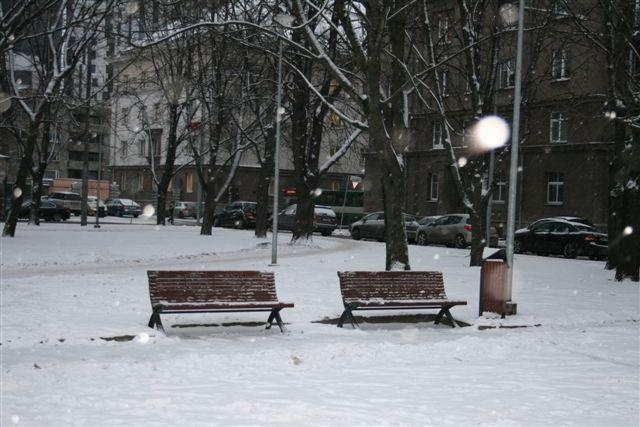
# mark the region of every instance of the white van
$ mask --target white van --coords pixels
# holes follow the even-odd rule
[[[74,215],[78,216],[81,212],[81,198],[80,194],[72,192],[54,192],[49,195],[48,199],[56,201],[60,203],[65,207],[69,209]]]

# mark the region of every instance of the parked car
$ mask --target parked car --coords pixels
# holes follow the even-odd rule
[[[67,208],[75,215],[80,215],[81,211],[81,202],[82,198],[80,194],[73,192],[68,192],[61,191],[50,193],[46,200],[52,200],[56,202]]]
[[[225,227],[232,227],[240,229],[255,227],[255,220],[257,204],[258,203],[245,201],[235,201],[228,205],[219,213],[214,216],[214,226]]]
[[[96,203],[99,207],[98,209],[99,217],[105,217],[107,214],[107,209],[105,204],[102,200],[98,200],[97,196],[87,196],[87,214],[94,217],[96,210]]]
[[[177,218],[197,218],[197,202],[190,202],[179,201],[175,203],[173,215]]]
[[[450,247],[465,248],[471,244],[472,234],[472,227],[469,214],[452,214],[439,217],[434,221],[420,226],[418,230],[416,239],[418,244],[423,245],[435,243],[438,244],[444,244]],[[498,235],[495,227],[491,227],[490,239],[489,246],[497,246],[498,240]]]
[[[130,199],[116,198],[118,199],[110,199],[106,201],[107,213],[108,215],[119,216],[132,216],[136,218],[142,213],[142,209],[140,205],[134,201]]]
[[[429,224],[441,217],[438,215],[436,216],[425,216],[423,217],[418,219],[418,225],[421,226]]]
[[[384,212],[381,211],[368,214],[359,220],[351,224],[350,228],[350,232],[353,239],[358,240],[362,238],[376,239],[383,242],[385,238],[385,225]],[[406,235],[409,242],[414,242],[419,225],[416,218],[412,215],[404,214]]]
[[[71,215],[71,211],[60,203],[52,200],[40,200],[39,218],[49,221],[60,221],[69,219]],[[18,216],[22,219],[28,219],[30,216],[30,212],[32,201],[29,200],[22,203]]]
[[[514,237],[514,252],[518,253],[531,252],[542,255],[553,254],[560,254],[567,258],[574,258],[579,255],[586,256],[592,259],[601,259],[606,257],[608,252],[608,238],[606,234],[598,232],[595,228],[584,223],[555,218],[546,218],[534,222],[525,228],[516,231]]]
[[[328,206],[316,205],[314,209],[314,231],[319,232],[324,236],[330,236],[337,227],[337,217],[335,212]],[[282,230],[293,230],[295,223],[295,218],[297,210],[297,205],[295,204],[289,206],[278,214],[278,228]]]

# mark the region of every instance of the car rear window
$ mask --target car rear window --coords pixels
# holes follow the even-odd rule
[[[317,207],[316,205],[315,209],[315,213],[318,214],[322,214],[335,217],[336,215],[334,211],[330,208],[324,207]]]

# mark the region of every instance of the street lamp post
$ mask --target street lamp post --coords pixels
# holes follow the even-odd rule
[[[274,177],[272,228],[272,252],[271,265],[277,265],[278,218],[278,206],[280,190],[279,189],[279,180],[281,133],[281,122],[283,110],[281,106],[282,90],[282,73],[283,43],[281,38],[279,39],[278,54],[277,79],[276,104],[275,129]],[[274,21],[280,25],[286,27],[293,23],[294,17],[287,15],[279,14],[274,17]]]
[[[517,14],[517,39],[516,62],[513,107],[513,117],[510,159],[510,164],[507,225],[506,236],[506,252],[508,269],[507,286],[507,301],[511,301],[512,295],[513,273],[514,243],[516,203],[518,172],[519,130],[522,79],[521,72],[522,68],[524,13],[525,5],[523,0],[519,0]],[[511,20],[508,24],[513,24],[514,7],[512,5],[511,12],[502,17]]]
[[[96,201],[95,220],[94,228],[100,228],[99,220],[100,212],[101,189],[100,188],[101,183],[102,151],[102,135],[97,135],[98,141],[98,163],[97,180],[96,193],[97,199]]]

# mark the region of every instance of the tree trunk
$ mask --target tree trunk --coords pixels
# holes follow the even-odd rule
[[[403,210],[405,200],[404,181],[404,174],[400,168],[393,168],[393,171],[389,171],[389,165],[385,164],[385,171],[381,179],[383,191],[383,201],[385,216],[385,231],[386,253],[385,270],[410,270],[408,251],[408,247]]]
[[[258,238],[264,238],[267,236],[268,222],[269,215],[268,210],[269,197],[268,192],[274,168],[275,136],[275,126],[268,129],[265,141],[265,153],[264,162],[261,166],[256,198],[257,205],[256,214],[256,221],[255,236]],[[274,197],[278,196],[276,193]]]
[[[381,56],[383,52],[382,46],[370,46],[367,52],[367,68],[366,73],[368,101],[365,111],[368,117],[370,142],[379,159],[382,170],[381,179],[385,217],[386,270],[410,270],[407,241],[403,211],[405,203],[405,183],[404,170],[393,144],[393,139],[402,136],[398,121],[399,117],[388,110],[381,100],[382,72]],[[386,11],[383,5],[370,3],[367,12],[367,16],[373,24],[370,28],[369,40],[379,40],[383,38],[384,29],[378,24],[384,21]],[[401,25],[401,20],[397,18],[393,21],[397,25]],[[393,28],[389,30],[393,33]]]
[[[314,220],[315,206],[313,192],[317,187],[319,181],[315,178],[297,179],[296,186],[297,205],[295,223],[294,225],[292,241],[311,238],[314,230]],[[297,176],[296,178],[301,178]]]
[[[24,191],[26,184],[27,178],[31,173],[33,162],[33,153],[40,134],[39,130],[42,118],[42,114],[38,114],[33,122],[30,122],[29,131],[17,174],[12,197],[11,207],[6,220],[3,231],[3,236],[15,237],[15,233],[16,229],[19,212],[24,198]]]
[[[203,216],[203,220],[200,232],[201,235],[212,235],[212,227],[213,229],[215,210],[217,205],[216,198],[216,193],[215,186],[213,180],[209,180],[205,188],[205,204]]]
[[[474,209],[469,212],[472,229],[472,235],[470,259],[470,266],[482,266],[483,252],[486,245],[485,238],[486,203],[483,203],[482,190],[482,179],[476,179],[473,191],[473,203]]]
[[[165,225],[166,221],[166,208],[167,192],[169,185],[174,173],[174,167],[178,142],[177,139],[177,131],[180,115],[178,111],[178,106],[174,104],[169,104],[169,132],[166,159],[164,165],[161,178],[157,190],[157,225]],[[150,152],[151,157],[154,153]]]

